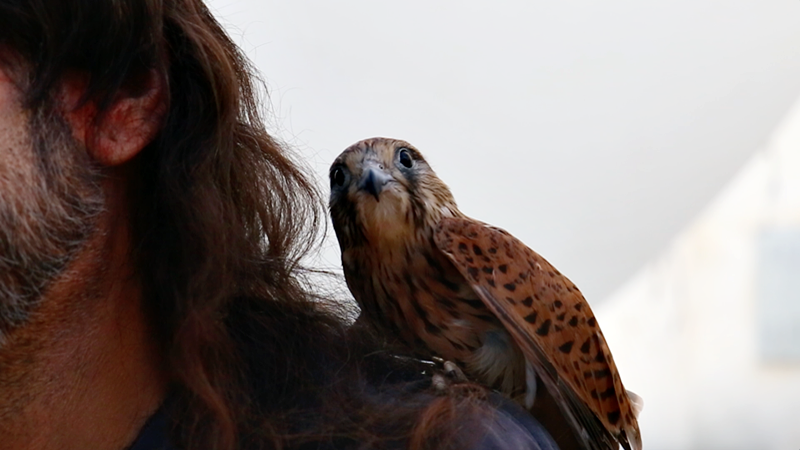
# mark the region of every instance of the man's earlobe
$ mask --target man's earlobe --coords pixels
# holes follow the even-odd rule
[[[134,157],[155,138],[163,125],[168,107],[168,98],[166,81],[157,72],[150,70],[135,89],[121,89],[106,112],[98,117],[95,103],[90,102],[76,109],[69,107],[75,104],[83,90],[78,87],[84,83],[74,81],[65,83],[64,99],[67,110],[65,115],[73,130],[74,137],[83,143],[91,156],[102,165],[113,166],[127,162]]]

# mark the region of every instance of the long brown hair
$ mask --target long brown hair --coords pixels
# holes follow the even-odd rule
[[[120,89],[133,89],[145,71],[154,70],[169,82],[169,110],[162,132],[131,164],[133,175],[130,200],[135,258],[154,326],[175,385],[168,404],[176,441],[185,448],[277,448],[324,442],[351,447],[439,447],[458,444],[447,436],[468,436],[475,426],[454,419],[457,407],[461,418],[483,408],[474,394],[442,398],[429,393],[419,365],[394,359],[369,330],[346,326],[329,299],[320,299],[306,283],[300,260],[315,244],[324,211],[318,191],[291,155],[268,134],[259,111],[259,82],[252,67],[200,0],[0,0],[0,45],[10,46],[29,66],[26,100],[32,110],[46,106],[55,86],[67,71],[89,74],[85,101],[95,102],[103,112]]]

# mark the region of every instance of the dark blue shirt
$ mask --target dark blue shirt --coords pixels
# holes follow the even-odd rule
[[[507,450],[518,449],[541,450],[559,450],[546,430],[526,411],[522,407],[498,394],[492,394],[489,398],[489,404],[497,409],[498,414],[494,415],[491,423],[485,425],[486,433],[470,450]],[[175,450],[168,438],[169,425],[167,415],[162,407],[146,423],[130,450]]]

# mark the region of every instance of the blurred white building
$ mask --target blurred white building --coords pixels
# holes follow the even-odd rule
[[[764,145],[699,218],[681,233],[663,254],[622,287],[607,301],[595,309],[628,389],[641,394],[646,404],[640,420],[645,447],[649,450],[672,449],[713,450],[800,449],[800,101]]]

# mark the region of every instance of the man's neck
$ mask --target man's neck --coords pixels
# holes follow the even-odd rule
[[[9,334],[8,339],[0,349],[0,449],[122,449],[131,443],[144,423],[163,401],[167,385],[157,346],[142,306],[140,285],[130,268],[127,230],[122,219],[108,210],[101,219],[98,231],[67,270],[52,284],[29,323]]]

